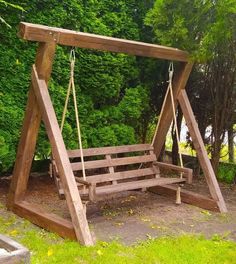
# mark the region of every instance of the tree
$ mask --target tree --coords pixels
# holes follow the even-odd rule
[[[155,37],[155,41],[165,45],[172,46],[187,50],[191,53],[192,59],[199,63],[194,68],[193,76],[187,86],[193,86],[197,89],[190,89],[191,96],[196,101],[194,105],[195,113],[200,124],[200,129],[204,138],[207,126],[211,125],[212,129],[212,134],[211,141],[212,147],[210,148],[212,159],[213,168],[217,172],[220,156],[220,150],[224,137],[225,131],[232,122],[232,118],[235,108],[236,91],[235,82],[235,77],[236,63],[235,59],[236,37],[235,21],[236,15],[236,2],[232,0],[222,1],[205,0],[183,1],[170,0],[166,1],[160,0],[156,0],[154,7],[148,14],[146,18],[146,22],[153,30]],[[202,111],[202,105],[206,107]]]

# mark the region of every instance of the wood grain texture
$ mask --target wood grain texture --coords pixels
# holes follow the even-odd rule
[[[99,183],[110,182],[114,180],[118,180],[131,179],[131,178],[147,176],[154,175],[155,173],[153,169],[154,168],[142,168],[144,169],[131,170],[118,172],[101,174],[92,176],[88,176],[86,180],[87,180],[88,183]]]
[[[63,29],[59,28],[51,27],[40,25],[21,22],[20,25],[19,36],[24,39],[33,41],[44,42],[54,42],[62,45],[79,47],[84,48],[95,49],[103,51],[119,52],[132,55],[148,57],[180,61],[188,61],[190,55],[185,51],[173,48],[157,45],[134,41],[103,36],[92,34]]]
[[[181,190],[181,201],[185,203],[200,207],[201,208],[208,210],[219,212],[219,209],[216,201],[215,201],[209,197],[205,196],[189,191],[185,190],[182,187]],[[150,191],[154,193],[166,196],[169,196],[175,199],[176,197],[176,195],[177,187],[171,186],[155,186],[157,187],[152,187],[148,189]]]
[[[108,169],[110,174],[112,174],[116,171],[115,170],[114,166],[109,166]],[[107,163],[111,163],[111,161],[112,159],[110,154],[106,154],[105,156],[107,161],[109,162]],[[112,182],[112,184],[115,184],[113,185],[117,184],[117,180],[115,179],[113,179]]]
[[[16,160],[13,172],[13,175],[9,191],[8,200],[7,204],[9,209],[12,207],[15,201],[23,199],[26,191],[28,180],[33,158],[34,157],[35,147],[41,120],[41,114],[39,110],[32,86],[32,83],[31,86],[28,97],[25,115],[23,125],[21,132],[20,141],[18,146]],[[40,43],[39,46],[36,58],[36,63],[35,63],[37,70],[45,81],[47,83],[50,77],[52,65],[56,47],[55,43]]]
[[[24,247],[20,244],[8,237],[0,234],[0,248],[2,248],[8,251],[7,254],[0,254],[0,263],[7,264],[17,264],[19,263],[30,264],[30,251],[26,248]]]
[[[171,164],[166,163],[162,162],[155,162],[156,165],[161,169],[161,168],[169,170],[173,170],[178,172],[182,172],[185,174],[182,176],[186,177],[188,185],[189,184],[193,183],[192,182],[193,173],[192,169],[184,167],[182,169],[182,167]]]
[[[182,90],[179,95],[178,98],[183,114],[193,142],[195,150],[196,150],[199,161],[203,171],[212,197],[217,203],[221,212],[227,212],[227,210],[225,202],[220,189],[214,172],[206,151],[200,132],[193,112],[186,92],[185,90]]]
[[[21,201],[16,203],[13,208],[13,212],[14,212],[18,215],[28,220],[36,225],[41,227],[49,231],[54,232],[60,235],[61,237],[76,240],[76,237],[74,229],[72,222],[64,219],[54,214],[44,211],[43,209],[36,205],[25,201]]]
[[[136,181],[120,183],[116,185],[110,185],[106,186],[96,187],[96,195],[105,195],[111,193],[119,192],[123,191],[139,189],[156,186],[163,185],[165,185],[177,183],[184,183],[185,181],[185,179],[175,178],[155,178],[151,179],[139,180]]]
[[[130,145],[116,146],[107,147],[93,148],[83,149],[83,153],[84,157],[97,156],[109,154],[110,155],[115,154],[135,152],[141,152],[146,151],[153,150],[153,147],[149,144],[138,144],[134,145]],[[76,150],[67,150],[67,151],[69,158],[74,158],[81,157],[81,154],[79,149],[74,149]]]
[[[110,167],[127,165],[134,164],[151,162],[156,161],[156,157],[153,153],[153,155],[147,155],[131,157],[117,158],[115,158],[108,160],[107,159],[101,160],[85,161],[84,163],[85,169],[93,169]],[[83,169],[82,168],[82,166],[81,162],[73,162],[75,163],[71,163],[72,170],[75,171]]]
[[[91,235],[88,225],[86,217],[74,177],[73,173],[62,136],[53,106],[50,97],[45,80],[39,78],[35,66],[33,66],[32,73],[32,81],[35,94],[39,106],[49,139],[52,149],[53,156],[55,161],[62,184],[64,191],[67,203],[70,213],[74,227],[77,239],[84,245],[93,245],[93,241]]]

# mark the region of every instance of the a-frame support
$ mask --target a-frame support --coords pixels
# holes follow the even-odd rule
[[[193,65],[192,63],[182,63],[177,74],[175,76],[173,83],[173,93],[175,101],[175,106],[176,108],[178,103],[179,103],[193,142],[201,166],[211,195],[213,200],[205,200],[206,203],[208,202],[210,203],[215,202],[220,212],[227,212],[227,210],[221,191],[211,164],[206,151],[198,126],[189,101],[185,88],[187,82]],[[154,151],[158,158],[160,154],[162,148],[168,131],[170,126],[173,119],[173,114],[171,106],[171,99],[169,94],[167,98],[162,107],[162,113],[158,122],[157,129],[155,134],[153,140]],[[197,205],[198,203],[197,199],[201,201],[202,197],[198,199],[193,193],[191,200],[191,194],[192,193],[188,192],[187,199],[191,204],[191,201]],[[156,192],[161,191],[162,195],[166,191],[167,194],[172,194],[172,189],[166,186],[165,189],[160,187],[156,187]],[[211,209],[212,205],[208,206],[207,204],[204,206]],[[151,191],[155,192],[155,186]]]
[[[185,192],[182,196],[186,202],[204,207],[207,200],[209,209],[216,209],[215,204],[221,212],[226,212],[227,210],[221,193],[202,141],[191,107],[184,89],[192,68],[192,63],[189,62],[189,55],[187,52],[168,47],[133,41],[102,36],[33,24],[27,23],[21,23],[20,26],[19,36],[24,39],[39,42],[39,48],[36,57],[36,61],[32,71],[32,78],[21,135],[8,199],[8,208],[12,210],[19,215],[28,219],[32,222],[48,230],[56,232],[63,237],[67,237],[78,240],[85,245],[92,245],[93,242],[86,217],[63,140],[49,94],[47,84],[51,74],[52,64],[57,44],[83,48],[96,49],[104,51],[121,52],[132,55],[179,61],[180,63],[180,70],[175,76],[173,81],[174,97],[176,104],[179,102],[195,145],[213,199],[208,199],[200,195],[194,196],[190,193]],[[56,163],[65,194],[66,200],[68,206],[72,221],[65,220],[58,216],[44,211],[36,206],[25,201],[25,195],[36,144],[37,137],[41,120],[43,120],[50,142],[52,149],[52,153]],[[170,98],[168,98],[163,106],[163,112],[153,142],[155,153],[159,156],[169,127],[173,118],[171,108]],[[175,190],[171,187],[163,187],[157,191],[172,195]]]
[[[71,167],[64,143],[56,117],[47,87],[47,82],[49,78],[56,45],[53,43],[46,43],[40,44],[35,67],[33,65],[31,86],[28,99],[25,117],[14,170],[8,200],[8,208],[25,217],[31,221],[47,229],[57,232],[63,236],[74,237],[73,230],[78,241],[85,245],[92,245],[93,242],[86,217]],[[48,214],[39,209],[35,211],[34,207],[25,202],[24,198],[27,187],[28,179],[34,154],[37,137],[41,120],[42,117],[43,119],[52,148],[52,152],[59,172],[65,193],[67,203],[71,216],[72,224],[52,214]]]

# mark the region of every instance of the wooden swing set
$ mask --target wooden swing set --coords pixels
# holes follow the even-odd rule
[[[107,194],[124,191],[142,189],[147,189],[155,193],[172,196],[176,195],[180,203],[180,192],[182,201],[191,204],[207,209],[223,212],[227,211],[225,203],[205,148],[189,101],[185,90],[185,86],[190,75],[193,64],[190,60],[187,52],[168,47],[127,40],[108,37],[22,22],[20,26],[19,35],[22,39],[39,42],[35,65],[33,65],[31,82],[23,125],[11,184],[8,197],[8,208],[17,214],[46,229],[57,233],[62,236],[77,240],[84,245],[93,245],[93,240],[90,232],[82,199],[93,201]],[[169,71],[170,80],[154,137],[151,144],[144,144],[83,149],[80,134],[78,112],[75,111],[78,131],[79,149],[75,150],[67,150],[62,137],[62,124],[60,129],[48,90],[48,83],[51,73],[53,60],[57,44],[75,47],[94,49],[105,51],[126,53],[132,55],[156,58],[180,62],[177,73],[173,74],[172,67]],[[54,214],[47,212],[35,205],[26,201],[25,196],[41,120],[43,121],[51,144],[53,161],[51,167],[60,195],[65,197],[71,217],[71,221],[62,218]],[[176,122],[175,114],[178,103],[180,105],[209,188],[211,197],[205,196],[180,189],[180,183],[191,183],[192,177],[192,170],[184,167],[180,155],[181,167],[157,161],[164,143],[166,135],[173,119]],[[72,90],[74,101],[75,109],[77,105],[73,80],[73,73],[74,59],[71,59],[71,75],[67,98]],[[172,170],[180,174],[180,177],[162,177],[162,169]],[[177,183],[177,187],[172,185]]]

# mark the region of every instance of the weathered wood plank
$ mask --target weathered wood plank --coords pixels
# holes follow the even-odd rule
[[[110,182],[114,180],[119,180],[128,179],[136,177],[148,176],[156,174],[155,173],[153,169],[154,168],[146,168],[142,169],[132,170],[118,172],[102,174],[91,176],[87,176],[86,181],[89,183],[99,183]]]
[[[38,206],[34,204],[29,203],[25,201],[21,201],[23,202],[18,202],[14,204],[13,211],[14,212],[18,215],[28,220],[36,225],[41,227],[49,231],[54,232],[60,235],[61,237],[76,240],[76,237],[74,229],[72,222],[62,218],[54,214],[45,211]]]
[[[152,166],[151,166],[154,172],[155,172],[155,176],[156,178],[160,178],[160,168],[159,167],[155,165],[157,161],[156,161],[154,162],[153,162]],[[149,151],[150,154],[154,154],[154,151],[152,150]],[[145,190],[146,192],[146,189]]]
[[[23,199],[26,191],[28,180],[34,154],[37,137],[41,120],[41,114],[38,107],[32,86],[31,84],[27,103],[26,110],[19,143],[17,153],[16,160],[13,172],[13,175],[9,191],[7,205],[9,209],[13,206],[14,202],[18,200]],[[35,65],[39,73],[41,78],[45,79],[46,84],[50,77],[52,65],[56,47],[55,43],[40,43],[37,53]]]
[[[185,203],[200,207],[201,208],[213,211],[219,211],[217,204],[217,202],[210,198],[206,196],[201,195],[190,191],[184,190],[182,187],[181,190],[181,201]],[[177,187],[171,186],[156,186],[148,189],[150,191],[158,194],[173,197],[175,200],[176,196]]]
[[[173,119],[173,113],[171,103],[171,101],[170,92],[165,103],[162,107],[162,115],[159,117],[157,127],[155,134],[153,138],[152,144],[154,148],[154,152],[156,155],[158,160],[161,150],[165,141],[166,135]],[[189,62],[190,63],[182,63],[178,71],[174,74],[173,85],[173,93],[175,104],[176,108],[177,106],[177,97],[180,91],[185,88],[187,82],[192,69],[193,64]]]
[[[93,169],[110,167],[114,166],[118,166],[134,164],[150,162],[156,161],[156,157],[153,153],[153,155],[148,155],[131,157],[117,158],[116,158],[109,160],[104,159],[104,160],[85,161],[84,163],[85,169]],[[80,170],[82,169],[82,165],[81,162],[73,162],[75,163],[71,163],[72,170],[75,171]]]
[[[56,116],[45,81],[43,79],[39,79],[35,66],[33,66],[32,73],[32,81],[35,94],[43,119],[50,142],[52,147],[52,151],[53,155],[64,190],[67,203],[71,216],[77,238],[82,244],[87,245],[92,245],[93,243],[92,237],[89,229],[88,224],[86,217],[74,177],[73,173],[62,136],[57,120]]]
[[[151,179],[148,179],[136,181],[121,183],[120,183],[116,185],[112,185],[106,186],[96,187],[96,195],[103,195],[111,193],[119,192],[123,191],[139,189],[155,186],[164,185],[170,184],[181,183],[185,182],[185,179],[175,178],[155,178]]]
[[[103,155],[110,154],[108,155],[116,154],[134,152],[141,152],[146,151],[153,150],[153,147],[149,144],[138,144],[136,145],[127,145],[119,146],[105,147],[95,148],[83,149],[83,153],[84,157],[95,156]],[[69,158],[73,158],[80,157],[81,155],[79,148],[74,150],[67,150],[67,151]]]
[[[113,166],[109,166],[108,169],[110,174],[112,174],[116,171],[115,170]],[[105,156],[107,161],[110,163],[112,159],[110,154],[106,154],[106,156]],[[112,184],[117,184],[117,182],[114,178],[112,181]]]
[[[132,55],[164,59],[170,60],[183,61],[188,61],[190,55],[185,51],[180,50],[174,48],[134,41],[115,38],[80,32],[58,28],[22,22],[21,21],[20,26],[19,36],[24,39],[41,42],[55,42],[62,45],[72,46],[84,48],[95,49],[105,51],[117,52],[126,53]]]
[[[187,94],[185,90],[182,90],[179,94],[178,98],[183,114],[193,142],[198,158],[206,179],[212,197],[217,203],[221,212],[227,212],[227,210],[225,202],[220,189],[214,172],[206,151],[200,132],[189,101],[188,98]]]
[[[0,254],[0,263],[7,264],[17,264],[19,263],[30,264],[30,253],[28,249],[22,246],[22,245],[11,239],[10,238],[0,234],[0,248],[2,248],[6,250],[7,251],[6,254]]]

